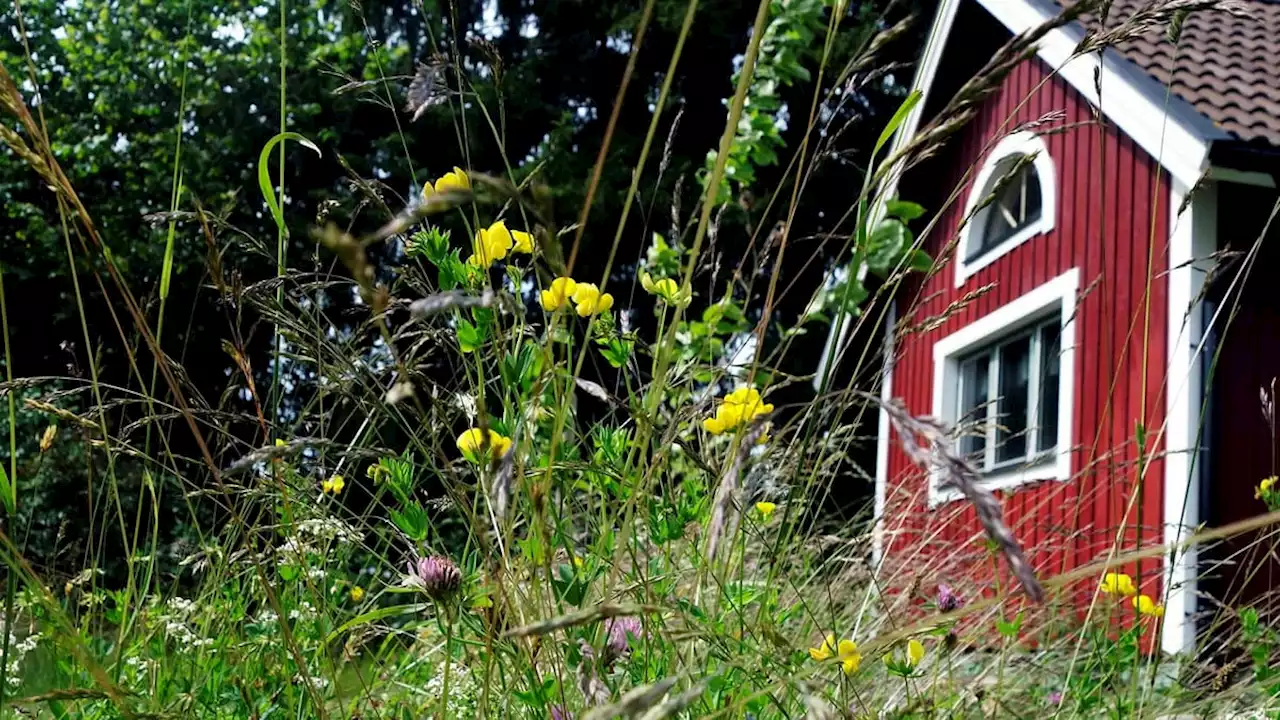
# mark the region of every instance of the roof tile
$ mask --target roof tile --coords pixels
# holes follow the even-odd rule
[[[1280,145],[1280,3],[1273,0],[1236,0],[1234,4],[1249,16],[1213,11],[1194,12],[1185,19],[1178,44],[1171,42],[1164,27],[1152,28],[1139,35],[1116,44],[1108,52],[1116,52],[1165,85],[1214,123],[1242,140]],[[1116,28],[1149,4],[1152,0],[1113,0],[1105,25],[1106,30]],[[1085,24],[1099,30],[1097,18],[1085,18]],[[1062,5],[1070,0],[1057,0]]]

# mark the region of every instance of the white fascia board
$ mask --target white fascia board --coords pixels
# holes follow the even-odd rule
[[[1164,541],[1171,550],[1164,555],[1164,602],[1166,610],[1161,632],[1161,649],[1170,654],[1195,650],[1197,594],[1197,552],[1194,546],[1175,553],[1174,548],[1192,534],[1201,521],[1200,496],[1204,457],[1200,429],[1201,412],[1205,395],[1203,368],[1206,336],[1200,300],[1211,257],[1217,246],[1217,188],[1215,183],[1200,184],[1183,211],[1179,213],[1190,187],[1175,181],[1169,196],[1170,215],[1169,262],[1167,302],[1168,361],[1163,491]]]

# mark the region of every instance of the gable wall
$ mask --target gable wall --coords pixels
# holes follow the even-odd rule
[[[1144,542],[1161,542],[1163,462],[1150,462],[1138,493],[1136,432],[1140,423],[1155,438],[1163,421],[1166,356],[1166,283],[1170,187],[1155,160],[1114,128],[1096,125],[1088,103],[1035,57],[1021,64],[939,157],[904,178],[900,196],[942,211],[925,244],[932,256],[946,260],[936,274],[899,293],[892,391],[914,414],[933,414],[933,343],[1075,266],[1081,272],[1077,299],[1072,478],[1066,482],[1047,481],[1000,494],[1009,523],[1043,578],[1106,556],[1121,525],[1126,525],[1124,549],[1134,548],[1140,531]],[[1057,221],[1053,231],[1025,242],[956,288],[955,268],[942,250],[957,236],[969,185],[947,203],[949,192],[977,170],[987,148],[1017,126],[1059,110],[1066,117],[1045,127],[1057,130],[1045,136],[1057,173]],[[981,542],[982,530],[966,502],[951,502],[929,510],[926,475],[909,462],[895,434],[890,437],[884,522],[885,578],[915,578],[927,589],[937,582],[980,588],[991,584],[991,566]],[[1126,569],[1143,583],[1143,591],[1158,598],[1160,559]],[[959,310],[953,306],[963,295],[990,283],[991,289]],[[1087,603],[1096,585],[1093,580],[1076,586],[1077,602]],[[910,331],[928,320],[949,315],[938,327],[925,331]],[[1158,456],[1161,448],[1148,439],[1146,454]]]

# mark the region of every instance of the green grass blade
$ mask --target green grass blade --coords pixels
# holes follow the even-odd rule
[[[271,181],[268,164],[272,150],[278,144],[288,140],[294,140],[315,152],[318,156],[322,156],[320,149],[307,138],[296,132],[282,132],[271,138],[264,146],[260,154],[258,168],[258,179],[261,192],[278,227],[283,232],[287,232],[281,206],[275,195]]]

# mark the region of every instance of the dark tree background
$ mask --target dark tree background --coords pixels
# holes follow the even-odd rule
[[[455,165],[502,175],[505,155],[520,178],[535,169],[551,193],[559,226],[576,221],[643,6],[640,1],[488,0],[447,5],[428,0],[290,0],[281,19],[278,3],[213,0],[29,0],[0,8],[0,59],[46,123],[55,151],[155,328],[168,225],[146,217],[169,210],[178,149],[183,192],[178,209],[202,207],[220,214],[238,231],[219,231],[218,257],[227,281],[246,284],[274,276],[275,229],[257,186],[258,154],[280,125],[280,27],[285,27],[286,127],[316,142],[321,158],[290,142],[285,175],[291,266],[310,267],[317,253],[308,233],[322,207],[333,219],[368,227],[387,218],[361,205],[349,181],[353,175],[382,182],[390,206]],[[0,246],[15,377],[88,376],[90,356],[97,359],[102,383],[139,388],[125,350],[148,357],[103,272],[103,261],[74,235],[64,239],[53,195],[18,158],[0,152]],[[716,0],[701,3],[661,125],[662,138],[680,116],[659,185],[660,146],[650,156],[614,271],[619,287],[631,287],[636,260],[654,231],[671,234],[671,205],[695,214],[707,153],[717,146],[757,4]],[[926,20],[887,47],[877,64],[890,72],[864,75],[845,102],[824,104],[823,127],[839,133],[805,190],[778,288],[795,283],[776,308],[769,345],[801,315],[844,240],[821,241],[861,187],[868,150],[903,96]],[[755,230],[759,247],[784,214],[790,192],[786,164],[802,139],[832,3],[774,0],[772,14],[791,13],[818,32],[768,61],[785,80],[773,88],[778,145],[762,141],[746,184],[733,183],[712,258],[696,286],[723,288]],[[228,307],[211,287],[209,249],[198,223],[176,224],[174,270],[161,341],[203,402],[235,414],[253,411],[244,395],[226,392],[238,371],[222,343],[234,324],[260,388],[270,388],[271,327],[243,307]],[[42,456],[35,447],[48,416],[23,409],[18,424],[25,544],[40,562],[81,568],[87,542],[95,521],[87,488],[105,469],[81,444],[64,443]],[[620,117],[574,275],[599,276],[686,7],[678,0],[658,0]],[[402,105],[413,67],[439,51],[458,58],[476,96],[464,95],[412,122]],[[932,2],[853,1],[836,39],[822,90],[869,36],[914,13],[927,19]],[[813,372],[827,329],[815,322],[793,345],[782,370],[799,374]],[[756,275],[741,303],[758,311],[774,256],[751,255]],[[503,143],[495,142],[477,103],[496,112]],[[804,402],[808,384],[795,383],[774,403]],[[135,486],[119,489],[125,511],[131,513],[142,490]],[[171,432],[176,452],[196,455],[181,429]],[[23,393],[74,387],[51,380]],[[783,200],[766,214],[767,199],[780,188]],[[463,112],[468,132],[465,157],[459,131]],[[694,307],[718,299],[703,290]],[[499,75],[489,66],[492,49],[500,60]],[[116,474],[141,482],[138,468]],[[642,329],[652,313],[635,313]],[[344,317],[339,297],[331,317]],[[353,81],[375,82],[342,92]],[[148,359],[138,369],[149,379]]]

